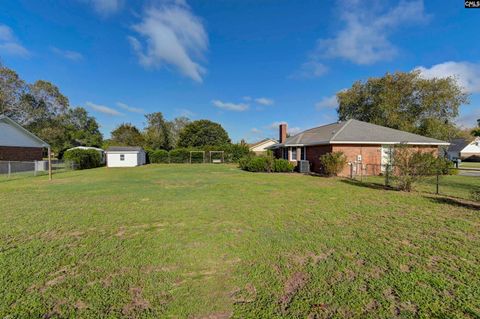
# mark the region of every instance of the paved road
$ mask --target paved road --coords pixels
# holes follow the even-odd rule
[[[480,177],[480,170],[459,170],[459,175],[464,176],[469,176]]]

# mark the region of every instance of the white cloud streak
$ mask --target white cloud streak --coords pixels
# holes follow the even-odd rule
[[[237,103],[225,102],[218,100],[213,100],[212,103],[215,107],[226,110],[235,111],[240,111],[238,112],[245,111],[249,108],[249,104],[241,103]]]
[[[190,8],[186,3],[179,1],[165,3],[156,7],[152,7],[146,10],[141,22],[132,27],[144,41],[144,44],[137,37],[131,36],[128,39],[133,49],[137,54],[140,64],[147,68],[158,68],[166,66],[172,66],[186,76],[197,82],[202,82],[206,69],[197,61],[204,60],[204,55],[208,48],[208,37],[200,18],[194,15]]]
[[[113,14],[119,11],[123,7],[124,1],[122,0],[84,0],[84,2],[88,2],[93,8],[95,12],[102,16],[108,16]]]
[[[0,24],[0,54],[15,56],[26,58],[30,57],[30,52],[24,47],[21,44],[15,36],[11,28],[6,25]]]
[[[80,53],[75,51],[67,50],[63,50],[53,46],[50,48],[52,52],[66,59],[76,62],[83,60],[83,55]]]
[[[315,104],[315,106],[317,110],[328,109],[336,108],[338,105],[336,95],[334,95],[327,97],[323,97],[320,101]]]
[[[313,55],[317,58],[341,58],[360,65],[367,65],[375,63],[379,61],[390,60],[397,54],[398,50],[396,46],[390,41],[389,36],[400,27],[404,27],[412,24],[425,23],[429,18],[425,12],[423,0],[416,0],[412,1],[402,1],[395,7],[383,13],[376,9],[378,3],[367,5],[362,1],[350,2],[348,6],[344,6],[341,10],[339,19],[344,27],[338,31],[334,37],[326,39],[319,39],[316,50]]]
[[[274,100],[269,98],[261,97],[259,98],[255,98],[255,102],[261,105],[268,106],[272,105],[274,104]]]
[[[311,60],[307,62],[306,62],[301,65],[300,69],[294,72],[290,77],[290,78],[295,79],[308,79],[317,78],[322,76],[328,73],[328,67],[322,63],[321,63],[317,61]]]
[[[414,69],[420,71],[422,77],[429,79],[436,78],[455,77],[460,85],[463,87],[466,92],[471,93],[480,93],[480,63],[460,62],[450,61],[434,65],[429,68],[422,66],[420,66]]]
[[[85,105],[93,110],[107,115],[116,116],[123,116],[124,114],[112,108],[102,105],[97,104],[90,102],[86,102]]]
[[[143,114],[145,113],[145,110],[141,108],[132,107],[122,102],[117,102],[116,105],[121,108],[129,112]]]

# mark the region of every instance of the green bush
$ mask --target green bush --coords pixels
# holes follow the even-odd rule
[[[243,170],[254,172],[292,172],[295,166],[286,160],[282,159],[275,159],[269,154],[266,156],[259,156],[249,155],[244,157],[239,160],[239,167]]]
[[[287,160],[285,159],[275,159],[273,165],[273,170],[276,172],[293,172],[295,166]]]
[[[101,156],[99,152],[95,150],[73,149],[65,152],[63,156],[64,160],[68,162],[76,164],[76,169],[88,169],[98,167],[102,165],[101,160]]]
[[[441,175],[457,175],[458,173],[458,169],[455,168],[455,164],[451,161],[445,158],[439,157],[436,163],[438,171]]]
[[[328,176],[335,176],[337,175],[343,170],[347,163],[347,159],[343,152],[333,152],[322,155],[319,159],[323,169],[324,174]]]
[[[189,149],[181,148],[176,148],[178,149],[174,149],[169,152],[170,159],[170,163],[189,163],[190,157],[190,151]]]
[[[165,150],[155,150],[148,153],[149,161],[151,163],[169,163],[169,152]]]

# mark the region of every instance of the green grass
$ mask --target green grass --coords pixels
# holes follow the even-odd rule
[[[116,318],[120,317],[157,318],[312,318],[335,317],[381,318],[404,317],[478,318],[480,314],[480,217],[477,205],[419,193],[405,193],[374,188],[346,180],[321,178],[296,174],[259,174],[244,172],[227,165],[151,165],[126,169],[96,169],[58,174],[51,183],[45,176],[0,182],[0,318]]]
[[[460,164],[460,168],[479,168],[480,170],[480,162],[461,162]]]

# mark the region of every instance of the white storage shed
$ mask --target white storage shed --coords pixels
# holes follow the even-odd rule
[[[109,147],[106,152],[106,157],[107,167],[133,167],[142,165],[146,164],[146,154],[144,150],[140,147],[118,146],[113,147]]]

